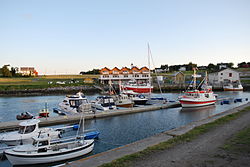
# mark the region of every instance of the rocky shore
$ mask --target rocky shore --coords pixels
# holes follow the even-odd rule
[[[18,90],[14,90],[0,91],[0,96],[31,96],[46,95],[57,94],[61,94],[76,93],[77,91],[81,91],[86,94],[88,94],[99,93],[100,91],[101,90],[93,86],[88,86],[84,85],[86,86],[79,86],[61,87],[48,88],[42,89],[32,89]]]

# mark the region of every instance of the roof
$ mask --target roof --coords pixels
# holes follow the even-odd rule
[[[30,126],[38,124],[40,121],[41,120],[36,119],[32,119],[30,120],[24,121],[19,124],[21,126]]]

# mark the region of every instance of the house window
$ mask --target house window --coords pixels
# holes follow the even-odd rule
[[[232,73],[229,73],[229,77],[232,77]]]

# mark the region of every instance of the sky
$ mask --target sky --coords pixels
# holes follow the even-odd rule
[[[186,64],[192,62],[201,65],[208,65],[209,63],[232,62],[236,65],[241,62],[246,61],[250,61],[250,0],[87,0],[0,0],[0,66],[7,64],[16,67],[35,67],[40,74],[79,74],[80,71],[87,71],[95,68],[99,68],[107,67],[111,68],[116,67],[120,68],[125,66],[130,67],[131,63],[139,67],[148,66],[147,55],[148,55],[147,44],[150,44],[154,64],[151,68],[158,67],[163,64],[173,65],[178,64]]]

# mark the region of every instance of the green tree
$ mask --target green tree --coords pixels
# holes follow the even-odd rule
[[[231,68],[233,68],[234,64],[235,63],[230,62],[229,64],[228,62],[228,67]]]
[[[9,69],[8,68],[9,65],[4,65],[1,70],[2,72],[3,77],[11,77],[12,75]]]
[[[18,74],[18,67],[11,67],[11,71],[10,71],[12,75],[13,76],[17,76]]]

